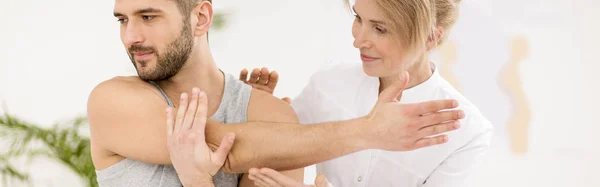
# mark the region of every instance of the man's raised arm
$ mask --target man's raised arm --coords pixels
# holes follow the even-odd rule
[[[236,133],[236,140],[223,169],[228,172],[244,173],[253,167],[267,167],[279,170],[288,170],[310,165],[368,148],[402,151],[420,148],[446,142],[447,138],[443,135],[430,137],[457,128],[456,120],[462,118],[460,111],[436,112],[440,110],[455,108],[458,104],[454,101],[435,101],[413,104],[399,104],[396,99],[405,84],[398,84],[387,89],[383,92],[376,106],[369,115],[359,119],[310,125],[288,124],[264,122],[255,122],[222,125],[210,120],[206,128],[206,142],[214,150],[224,137],[230,132]],[[159,93],[154,93],[150,87],[142,88],[133,86],[125,81],[108,81],[96,87],[90,96],[88,107],[88,113],[91,129],[94,162],[97,169],[103,169],[117,162],[124,157],[155,164],[171,164],[166,144],[166,119],[165,112],[166,106]]]

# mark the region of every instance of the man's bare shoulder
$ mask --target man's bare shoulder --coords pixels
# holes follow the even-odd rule
[[[97,92],[101,92],[111,90],[109,91],[125,92],[125,93],[129,92],[133,92],[142,91],[145,89],[152,88],[151,84],[140,79],[139,77],[135,76],[118,76],[104,81],[97,85],[92,92],[92,93]]]
[[[296,114],[293,109],[289,104],[282,100],[266,92],[256,89],[252,89],[252,91],[248,107],[248,121],[260,121],[277,122],[294,123],[298,123],[298,119]]]
[[[87,114],[90,127],[92,147],[92,156],[96,168],[106,168],[118,162],[124,158],[130,158],[151,163],[165,163],[168,159],[168,155],[166,150],[164,121],[166,120],[165,111],[167,105],[159,91],[153,85],[142,80],[136,77],[116,77],[99,83],[92,91],[88,99]],[[149,146],[140,146],[146,142]]]
[[[107,80],[102,82],[95,87],[92,91],[88,99],[89,103],[97,100],[106,102],[126,100],[131,99],[128,97],[135,97],[145,99],[156,99],[151,97],[157,97],[161,96],[159,91],[151,84],[140,79],[136,76],[119,76]]]
[[[140,79],[136,76],[129,76],[127,77],[116,77],[102,82],[95,87],[90,94],[88,100],[88,116],[92,124],[95,120],[97,116],[101,116],[101,118],[107,117],[107,115],[118,115],[112,117],[117,117],[120,115],[129,115],[128,111],[137,111],[136,108],[145,107],[156,107],[162,103],[160,101],[164,100],[158,90],[151,84]]]

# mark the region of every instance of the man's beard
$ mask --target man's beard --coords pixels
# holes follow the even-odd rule
[[[179,37],[177,38],[166,47],[164,54],[159,54],[154,46],[150,46],[132,45],[128,50],[129,56],[140,78],[145,81],[159,81],[168,79],[177,74],[185,64],[189,57],[192,50],[193,40],[191,33],[191,27],[185,22]],[[147,53],[151,53],[157,56],[157,64],[153,69],[149,69],[145,71],[140,71],[140,69],[137,65],[133,55],[134,52]],[[144,68],[146,68],[147,61],[136,61]]]

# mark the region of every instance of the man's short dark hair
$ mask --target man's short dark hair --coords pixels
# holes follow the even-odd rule
[[[212,0],[173,0],[177,5],[183,17],[183,21],[186,25],[190,18],[190,15],[196,3],[206,1],[212,3]],[[208,38],[208,34],[207,32],[207,36]]]
[[[177,5],[179,9],[183,16],[187,18],[191,12],[195,4],[199,2],[206,1],[212,3],[212,0],[173,0]]]

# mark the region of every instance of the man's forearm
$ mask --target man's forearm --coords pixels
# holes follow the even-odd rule
[[[207,124],[206,140],[210,147],[215,150],[227,132],[234,132],[236,135],[235,143],[223,168],[224,172],[237,173],[247,172],[251,167],[266,167],[278,170],[290,170],[308,166],[362,150],[367,148],[366,142],[361,136],[365,120],[361,118],[358,119],[309,125],[291,124],[287,124],[268,122],[249,122],[241,124],[229,124],[223,125],[217,122],[212,121]]]

